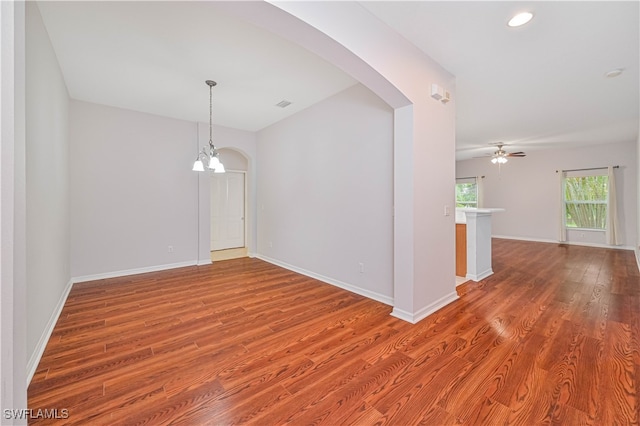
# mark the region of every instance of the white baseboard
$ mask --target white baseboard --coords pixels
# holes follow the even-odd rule
[[[393,306],[393,298],[382,294],[365,289],[324,276],[268,257],[259,254],[255,254],[256,258],[263,260],[267,262],[306,276],[319,280],[359,295],[372,299],[387,305]]]
[[[414,324],[418,322],[459,298],[458,294],[455,291],[437,300],[414,313],[411,313],[395,307],[392,312],[391,315],[397,318]]]
[[[544,239],[525,237],[519,237],[499,235],[492,235],[492,239],[493,238],[516,240],[549,243],[560,244],[573,245],[593,247],[602,248],[612,249],[629,250],[634,250],[634,248],[630,246],[617,246],[604,244],[583,242],[569,241],[560,242],[556,240],[548,239]]]
[[[491,268],[479,274],[466,274],[466,279],[468,280],[472,280],[476,282],[480,281],[485,278],[493,274],[493,270]]]
[[[89,281],[127,276],[151,272],[154,272],[184,267],[200,265],[195,261],[187,261],[178,263],[159,265],[147,267],[125,270],[111,272],[99,274],[74,277],[70,280],[74,283],[77,283]],[[203,264],[210,264],[210,261]]]
[[[543,239],[526,237],[519,237],[500,235],[492,235],[492,238],[504,239],[515,240],[526,241],[537,242],[550,243],[554,243],[558,244],[561,243],[556,240]]]
[[[394,307],[390,315],[392,316],[410,323],[414,324],[418,321],[415,321],[414,316],[412,313],[403,310],[396,307]]]
[[[634,250],[636,258],[638,268],[640,271],[640,248]]]
[[[70,280],[67,284],[39,340],[27,364],[27,387],[28,387],[35,373],[45,349],[68,297],[74,281]]]

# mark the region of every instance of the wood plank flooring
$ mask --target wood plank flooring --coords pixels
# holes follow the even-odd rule
[[[118,425],[150,424],[363,425],[479,425],[484,424],[631,425],[639,422],[640,352],[640,277],[632,251],[493,239],[494,275],[480,282],[463,284],[459,299],[414,326],[390,316],[390,307],[249,257],[212,264],[74,285],[28,391],[29,409],[68,410],[68,419],[32,419],[31,424]]]

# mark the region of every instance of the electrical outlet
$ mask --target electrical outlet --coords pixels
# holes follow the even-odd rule
[[[174,251],[174,247],[171,245],[169,245],[168,248],[168,253],[173,253]]]
[[[269,241],[269,247],[272,248],[273,246],[273,245],[272,241]]]
[[[362,263],[357,264],[359,265],[359,271],[360,273],[364,273],[364,264]]]

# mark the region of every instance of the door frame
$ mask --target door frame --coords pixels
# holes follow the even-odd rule
[[[244,207],[244,214],[243,225],[244,229],[243,242],[243,248],[248,249],[247,242],[247,236],[248,226],[247,228],[248,219],[247,217],[249,213],[248,207],[248,192],[247,171],[241,170],[230,169],[225,172],[239,173],[243,174],[243,187],[244,195],[243,199]],[[209,218],[210,228],[213,224],[213,216],[210,211]],[[214,251],[211,246],[211,239],[209,236],[209,252]],[[211,179],[215,174],[212,170],[209,174],[209,179]]]

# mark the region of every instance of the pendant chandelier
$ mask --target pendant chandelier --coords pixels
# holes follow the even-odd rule
[[[210,135],[209,140],[209,153],[205,147],[199,152],[196,160],[193,166],[193,171],[205,171],[204,165],[203,161],[207,162],[207,167],[215,173],[225,173],[224,165],[220,162],[218,153],[212,141],[212,89],[217,83],[211,80],[205,80],[210,89],[210,112],[209,131]]]

